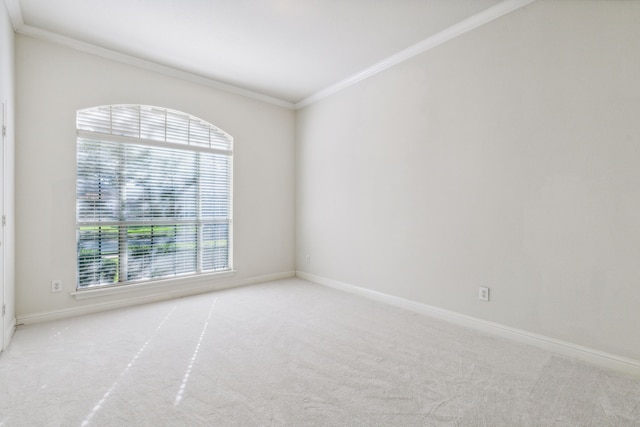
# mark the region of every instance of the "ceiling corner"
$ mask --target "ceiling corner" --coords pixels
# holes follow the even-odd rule
[[[22,11],[19,0],[5,0],[5,2],[10,18],[14,31],[18,31],[23,25],[24,27],[24,22],[23,18]]]

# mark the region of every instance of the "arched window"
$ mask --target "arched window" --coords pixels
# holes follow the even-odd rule
[[[119,285],[135,282],[231,270],[232,178],[232,138],[220,129],[191,115],[163,108],[135,105],[110,105],[77,111],[77,289]]]

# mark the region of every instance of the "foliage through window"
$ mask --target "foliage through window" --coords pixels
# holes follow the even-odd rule
[[[79,289],[227,270],[231,269],[232,171],[232,138],[218,128],[185,113],[149,106],[113,105],[79,110],[77,115],[77,285]]]

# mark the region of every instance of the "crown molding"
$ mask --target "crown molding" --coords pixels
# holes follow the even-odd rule
[[[14,31],[16,31],[25,24],[24,23],[21,7],[19,1],[20,0],[5,0],[5,3]]]
[[[66,46],[80,51],[168,76],[188,81],[239,95],[289,109],[298,110],[336,93],[398,64],[414,57],[485,24],[532,3],[537,0],[505,0],[487,9],[433,35],[349,77],[323,89],[308,97],[296,103],[291,102],[232,85],[156,62],[144,59],[105,48],[25,24],[23,18],[19,0],[5,0],[12,24],[16,33]]]
[[[294,104],[290,102],[246,89],[220,82],[216,80],[151,61],[143,59],[98,46],[90,43],[84,42],[52,32],[23,24],[14,30],[19,34],[55,43],[83,52],[150,71],[209,87],[221,90],[289,109],[294,109]],[[18,0],[6,0],[17,2]]]
[[[506,0],[445,29],[353,75],[313,94],[295,104],[295,109],[298,110],[345,89],[363,80],[373,76],[391,67],[414,57],[485,24],[532,3],[537,0]]]

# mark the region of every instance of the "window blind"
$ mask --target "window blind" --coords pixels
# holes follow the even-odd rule
[[[81,110],[77,114],[77,212],[78,288],[123,284],[136,281],[164,278],[230,269],[232,204],[232,138],[216,127],[187,114],[157,107],[116,105]]]

